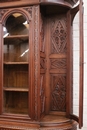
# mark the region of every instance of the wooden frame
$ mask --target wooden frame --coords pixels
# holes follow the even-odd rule
[[[72,110],[73,104],[73,95],[72,97],[73,89],[73,85],[72,81],[73,75],[73,58],[72,54],[73,54],[72,31],[72,26],[74,17],[79,10],[80,12],[80,24],[83,25],[82,14],[83,16],[82,7],[82,1],[80,0],[80,4],[76,7],[72,9],[73,5],[79,0],[74,1],[64,0],[40,0],[34,1],[36,0],[30,1],[26,0],[14,1],[14,5],[11,0],[6,1],[2,2],[1,0],[0,7],[0,51],[0,80],[1,78],[0,85],[0,128],[8,130],[16,129],[14,130],[21,129],[47,129],[47,130],[52,128],[55,129],[60,129],[64,130],[66,129],[73,130],[77,130],[77,121],[79,124],[80,129],[83,124],[83,106],[83,50],[83,37],[80,38],[80,90],[79,95],[80,99],[79,106],[79,117],[73,114]],[[16,12],[20,13],[25,17],[29,24],[29,37],[28,35],[29,41],[29,63],[30,61],[28,73],[29,75],[28,80],[29,86],[28,110],[28,114],[6,113],[3,110],[3,84],[4,86],[3,79],[3,25],[5,25],[7,19],[11,14]],[[83,26],[80,26],[80,35],[83,36]],[[5,88],[5,90],[11,91],[11,89]],[[15,38],[17,36],[14,36],[14,40]],[[6,125],[3,124],[6,123]],[[23,39],[23,35],[22,36]]]

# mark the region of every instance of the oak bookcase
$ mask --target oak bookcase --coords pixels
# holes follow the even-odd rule
[[[53,130],[77,130],[78,123],[80,129],[83,125],[83,64],[83,4],[82,0],[0,0],[0,130]],[[80,25],[79,29],[80,39],[80,72],[79,101],[80,99],[79,108],[79,116],[73,115],[73,81],[72,83],[73,75],[73,44],[72,40],[73,38],[72,34],[73,20],[75,16],[79,10],[79,17]],[[74,7],[78,1],[79,3]]]

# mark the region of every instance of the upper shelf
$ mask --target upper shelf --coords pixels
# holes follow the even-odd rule
[[[4,38],[4,44],[14,44],[17,43],[15,44],[20,43],[24,43],[28,42],[28,35],[11,35],[13,36],[8,36]]]
[[[5,65],[28,65],[28,62],[4,62]]]

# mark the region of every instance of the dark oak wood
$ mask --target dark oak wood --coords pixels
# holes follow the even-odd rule
[[[81,49],[80,53],[81,61],[80,72],[81,70],[80,93],[80,97],[81,101],[80,106],[80,114],[79,116],[73,115],[73,87],[72,89],[73,81],[72,83],[73,75],[73,53],[72,32],[73,20],[76,13],[80,10],[80,14],[81,19],[82,18],[81,0],[79,5],[74,9],[72,7],[79,0],[13,0],[15,1],[9,0],[1,0],[0,3],[0,130],[25,130],[29,129],[42,130],[50,130],[54,129],[59,130],[59,129],[63,130],[67,129],[68,130],[77,130],[77,124],[79,123],[81,129],[82,126],[82,114],[83,109],[81,105],[83,105],[83,85],[82,87],[83,81],[83,38],[80,39]],[[83,28],[80,28],[80,35],[81,35]],[[79,23],[83,24],[82,20]]]
[[[18,7],[22,6],[35,5],[39,4],[39,0],[20,0],[14,1],[16,0],[12,1],[13,0],[8,1],[4,0],[6,1],[1,2],[3,1],[0,2],[0,8],[4,8],[2,7],[6,8],[11,7]],[[9,1],[9,5],[8,3]]]

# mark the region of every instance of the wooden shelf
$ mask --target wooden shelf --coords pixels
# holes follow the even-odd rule
[[[4,62],[5,65],[19,65],[17,64],[22,65],[28,65],[28,62]]]
[[[13,36],[8,36],[4,38],[4,45],[6,45],[19,44],[19,43],[22,44],[28,42],[29,37],[28,39],[28,37],[30,36],[26,35],[11,35]]]
[[[8,39],[19,38],[23,39],[24,38],[28,38],[28,35],[11,35],[6,37],[3,39]]]
[[[11,91],[24,92],[28,92],[28,88],[7,88],[5,86],[3,90],[6,91]]]

